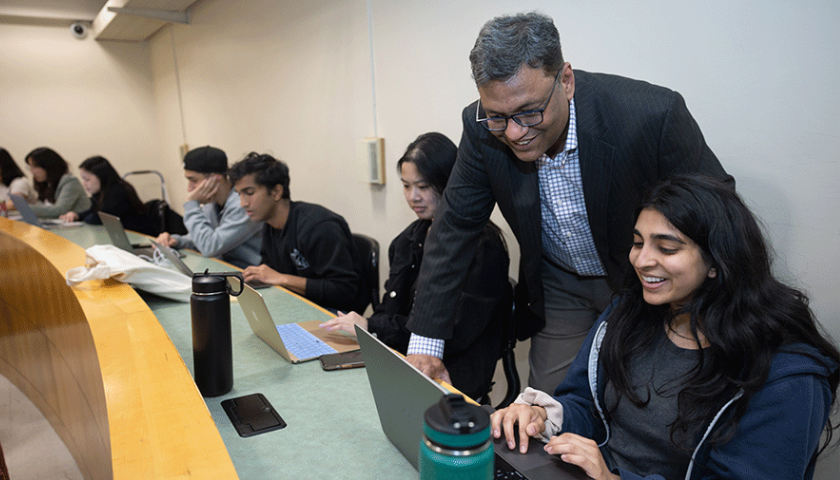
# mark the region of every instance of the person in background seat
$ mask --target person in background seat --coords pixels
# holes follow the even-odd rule
[[[397,165],[406,201],[418,218],[393,240],[389,248],[390,271],[382,300],[368,319],[352,312],[324,323],[321,327],[330,330],[339,329],[355,335],[354,323],[375,334],[385,343],[405,354],[411,333],[406,326],[412,307],[427,234],[434,223],[435,213],[455,162],[457,150],[453,142],[441,133],[425,133],[411,143]],[[452,385],[475,400],[487,402],[492,385],[492,380],[508,329],[504,328],[511,314],[512,291],[508,277],[509,257],[501,230],[490,221],[483,232],[473,254],[465,284],[457,302],[453,336],[447,342],[443,357]]]

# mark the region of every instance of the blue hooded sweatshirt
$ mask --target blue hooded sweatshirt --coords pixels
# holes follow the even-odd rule
[[[737,430],[732,440],[714,447],[705,442],[725,412],[741,398],[743,392],[739,392],[725,404],[704,431],[703,435],[693,454],[684,478],[688,480],[713,479],[812,479],[821,435],[827,422],[832,402],[828,378],[838,367],[834,362],[809,345],[787,345],[774,355],[766,384],[749,399],[749,406],[737,425]],[[604,407],[604,394],[607,381],[600,359],[600,350],[606,329],[610,306],[593,327],[563,382],[556,389],[554,397],[563,407],[562,431],[574,433],[595,440],[603,448],[609,445],[610,425]],[[663,480],[662,476],[654,474],[645,477],[619,468],[616,472],[624,480],[642,479]],[[823,363],[815,360],[808,355],[823,359]]]

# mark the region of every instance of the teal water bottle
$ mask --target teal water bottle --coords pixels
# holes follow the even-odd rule
[[[479,407],[466,402],[462,396],[449,394],[442,397],[440,401],[427,409],[424,416],[423,437],[420,442],[419,471],[421,480],[488,480],[493,478],[494,454],[490,433],[490,422],[488,413]]]

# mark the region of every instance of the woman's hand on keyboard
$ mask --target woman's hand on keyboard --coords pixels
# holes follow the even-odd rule
[[[521,453],[527,453],[529,437],[536,436],[545,431],[545,422],[547,415],[544,407],[514,403],[508,407],[494,412],[491,416],[491,430],[494,438],[499,438],[504,435],[508,447],[512,450],[516,447],[517,435]]]
[[[349,333],[352,337],[356,337],[354,325],[358,325],[363,329],[367,330],[368,323],[367,319],[355,312],[349,312],[347,315],[339,311],[337,317],[321,324],[319,326],[329,331],[334,331],[338,330]]]

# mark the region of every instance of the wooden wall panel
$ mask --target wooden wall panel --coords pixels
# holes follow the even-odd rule
[[[72,290],[52,263],[22,240],[0,232],[0,352],[0,367],[5,375],[39,408],[68,447],[86,478],[112,478],[111,457],[105,393],[95,345],[84,311]]]
[[[148,479],[189,478],[238,479],[236,471],[215,424],[180,355],[153,313],[131,287],[111,280],[88,281],[70,289],[64,281],[64,271],[84,264],[84,249],[43,229],[0,218],[0,370],[40,408],[72,453],[86,479]]]

